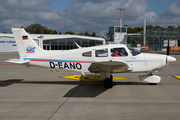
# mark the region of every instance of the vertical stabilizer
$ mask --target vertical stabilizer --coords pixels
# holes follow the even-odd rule
[[[30,36],[23,28],[12,28],[12,30],[17,46],[19,52],[20,58],[26,57],[32,55],[41,54],[46,51],[44,51],[44,50],[39,47],[36,43]]]

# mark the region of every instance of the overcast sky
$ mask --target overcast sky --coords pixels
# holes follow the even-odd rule
[[[147,25],[155,25],[153,26],[159,25],[165,27],[171,25],[175,25],[180,26],[180,0],[0,0],[0,32],[11,32],[11,27],[18,27],[22,26],[26,27],[32,24],[38,23],[51,29],[56,30],[59,32],[72,31],[76,33],[80,33],[82,31],[87,31],[90,33],[94,32],[98,33],[104,30],[108,30],[109,26],[118,26],[119,22],[120,12],[115,8],[127,8],[123,13],[123,25],[127,25],[133,27],[139,27],[143,26],[143,19],[147,19]]]

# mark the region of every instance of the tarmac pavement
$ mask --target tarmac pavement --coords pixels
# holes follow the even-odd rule
[[[81,81],[73,79],[62,78],[61,76],[77,75],[81,75],[81,73],[64,70],[59,70],[54,72],[47,68],[31,67],[27,68],[26,66],[9,64],[4,62],[4,60],[12,58],[19,58],[18,54],[8,53],[0,53],[0,120],[93,120],[139,120],[180,120],[180,80],[173,76],[180,76],[180,55],[174,55],[177,59],[177,61],[170,64],[169,71],[170,77],[167,76],[167,69],[166,67],[156,74],[161,76],[162,82],[156,85],[151,85],[144,83],[138,79],[138,75],[144,75],[141,73],[133,73],[113,74],[113,76],[127,78],[129,79],[114,80],[115,84],[112,89],[105,89],[101,81],[93,81],[89,80],[85,81]]]

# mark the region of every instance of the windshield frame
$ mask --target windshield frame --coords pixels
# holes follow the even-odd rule
[[[132,47],[128,46],[127,46],[130,52],[133,56],[137,56],[137,55],[141,54],[141,51],[138,50]]]

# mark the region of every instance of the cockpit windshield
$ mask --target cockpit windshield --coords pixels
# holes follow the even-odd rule
[[[138,55],[142,52],[138,50],[129,46],[127,46],[130,51],[131,52],[133,56],[134,56]]]

